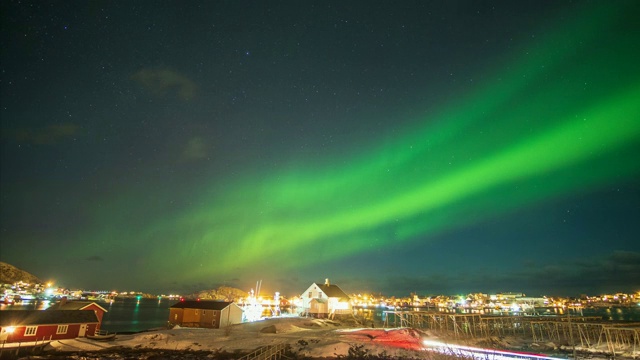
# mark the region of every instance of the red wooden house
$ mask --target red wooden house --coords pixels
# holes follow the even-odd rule
[[[94,311],[65,310],[5,310],[0,312],[0,343],[27,342],[31,342],[47,340],[71,339],[95,334],[100,322]]]
[[[65,297],[60,302],[55,304],[45,310],[51,311],[52,310],[86,310],[95,312],[99,322],[98,328],[99,330],[104,314],[108,311],[96,303],[91,301],[67,301]]]

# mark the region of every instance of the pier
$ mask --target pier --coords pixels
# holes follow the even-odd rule
[[[584,349],[601,349],[606,348],[608,353],[614,355],[623,351],[630,351],[634,353],[640,351],[640,323],[614,323],[610,321],[603,321],[601,317],[571,316],[488,316],[480,314],[460,314],[419,311],[390,311],[384,311],[385,327],[408,327],[429,330],[437,334],[446,335],[455,340],[489,338],[493,337],[514,336],[532,340],[537,343],[550,341],[564,343],[570,346],[579,346]]]

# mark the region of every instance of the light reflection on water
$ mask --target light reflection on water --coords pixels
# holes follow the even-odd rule
[[[619,307],[581,308],[576,309],[556,308],[543,308],[537,309],[534,315],[549,316],[556,316],[567,315],[579,317],[600,317],[606,321],[640,321],[640,306],[630,307]],[[366,309],[357,309],[358,315],[362,316],[367,320],[385,322],[388,315],[389,317],[389,323],[393,323],[393,314],[384,312],[387,308],[370,308]],[[424,309],[414,308],[401,309],[407,311],[425,311]],[[500,315],[524,315],[521,313],[514,313],[506,314],[504,313]],[[480,314],[490,314],[486,312],[476,312]],[[533,315],[529,313],[528,315]]]
[[[168,323],[169,313],[169,307],[177,302],[177,300],[157,299],[117,299],[111,302],[95,301],[108,311],[103,318],[102,329],[112,332],[137,332],[155,328],[165,327]],[[616,321],[640,321],[640,306],[634,307],[623,307],[568,309],[558,308],[536,309],[537,315],[566,315],[568,311],[571,316],[600,316],[603,320]],[[41,301],[31,300],[11,305],[0,304],[0,310],[43,310],[52,305],[47,301]],[[359,315],[363,316],[373,322],[378,326],[385,322],[384,308],[357,309]],[[393,315],[390,315],[389,324],[393,323]],[[405,309],[409,310],[421,310],[419,309]]]
[[[0,304],[0,310],[44,310],[51,306],[53,303],[48,300],[23,300],[12,304]]]
[[[109,302],[103,301],[94,301],[108,311],[104,315],[101,328],[112,332],[137,332],[166,326],[169,318],[169,307],[178,301],[163,299],[159,300],[153,299],[125,299],[117,299]],[[45,310],[53,304],[47,300],[24,300],[13,304],[0,304],[0,311],[5,310]]]
[[[152,299],[116,299],[113,303],[109,304],[108,311],[103,318],[102,328],[112,332],[136,332],[155,328],[166,327],[169,316],[169,307],[178,301],[164,299],[160,300]]]

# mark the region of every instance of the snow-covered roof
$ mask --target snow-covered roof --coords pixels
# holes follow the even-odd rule
[[[74,310],[3,310],[0,314],[0,326],[17,326],[40,325],[63,324],[90,323],[98,323],[98,319],[94,311]]]
[[[99,308],[106,313],[108,311],[98,304],[94,302],[90,301],[69,301],[65,302],[60,302],[53,305],[46,310],[84,310],[93,304]]]
[[[327,297],[349,299],[349,297],[341,288],[336,285],[330,284],[332,285],[323,284],[319,283],[315,283],[315,284],[323,293],[327,295]]]

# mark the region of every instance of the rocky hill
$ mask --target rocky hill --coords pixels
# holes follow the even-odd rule
[[[240,298],[245,298],[249,295],[245,292],[239,289],[225,286],[222,286],[217,289],[205,290],[193,294],[188,298],[198,298],[204,300],[210,300],[233,301],[237,300]]]
[[[19,281],[32,284],[38,283],[40,284],[44,283],[40,279],[33,275],[23,270],[19,269],[14,266],[4,262],[0,262],[0,284],[12,284]]]

